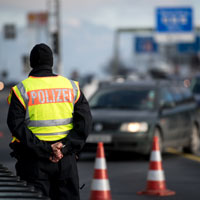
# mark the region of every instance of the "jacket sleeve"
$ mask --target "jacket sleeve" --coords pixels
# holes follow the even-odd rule
[[[39,140],[27,127],[25,123],[25,110],[21,103],[19,101],[13,91],[10,104],[7,117],[7,123],[11,133],[13,134],[11,135],[15,137],[20,141],[20,145],[21,145],[26,148],[31,152],[35,154],[36,156],[44,158],[49,158],[52,152],[52,149],[50,144],[46,142]]]
[[[81,90],[79,99],[76,103],[74,107],[73,123],[74,127],[70,132],[66,138],[62,140],[62,143],[66,146],[63,148],[63,152],[64,154],[69,153],[79,153],[83,147],[90,131],[92,126],[92,118],[90,110],[89,105],[84,95]]]

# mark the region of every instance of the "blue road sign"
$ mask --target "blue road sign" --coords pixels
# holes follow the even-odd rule
[[[196,40],[192,43],[181,43],[177,44],[177,49],[179,53],[196,53],[200,51],[200,36],[198,36],[194,39]]]
[[[188,8],[190,7],[184,8],[185,7],[181,8],[157,8],[156,13],[156,31],[160,33],[183,33],[192,32],[193,28],[193,19],[192,8]]]
[[[138,53],[153,53],[157,52],[158,46],[157,48],[157,44],[154,40],[153,37],[141,37],[137,36],[139,37],[135,37],[135,52]]]

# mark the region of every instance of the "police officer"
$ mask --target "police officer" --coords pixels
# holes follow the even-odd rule
[[[52,72],[53,60],[52,50],[45,44],[37,44],[32,50],[30,54],[30,64],[33,69],[30,73],[28,78],[24,80],[12,88],[8,98],[9,106],[7,121],[8,126],[12,134],[13,139],[9,146],[14,150],[11,154],[17,159],[16,168],[16,174],[40,191],[46,196],[50,197],[53,200],[79,200],[79,180],[77,170],[76,157],[83,147],[91,126],[92,119],[88,103],[83,94],[79,88],[78,82],[70,80],[64,77],[57,75]]]

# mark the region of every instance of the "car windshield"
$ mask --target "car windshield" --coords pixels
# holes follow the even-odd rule
[[[155,101],[155,92],[154,90],[146,89],[122,89],[118,88],[120,89],[104,89],[100,90],[90,99],[89,103],[91,108],[103,108],[122,109],[145,110],[149,110],[154,109]]]

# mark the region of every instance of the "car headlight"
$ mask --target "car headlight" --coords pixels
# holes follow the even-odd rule
[[[148,129],[148,123],[144,122],[133,122],[129,123],[125,123],[121,125],[120,130],[120,131],[127,132],[146,132]]]

